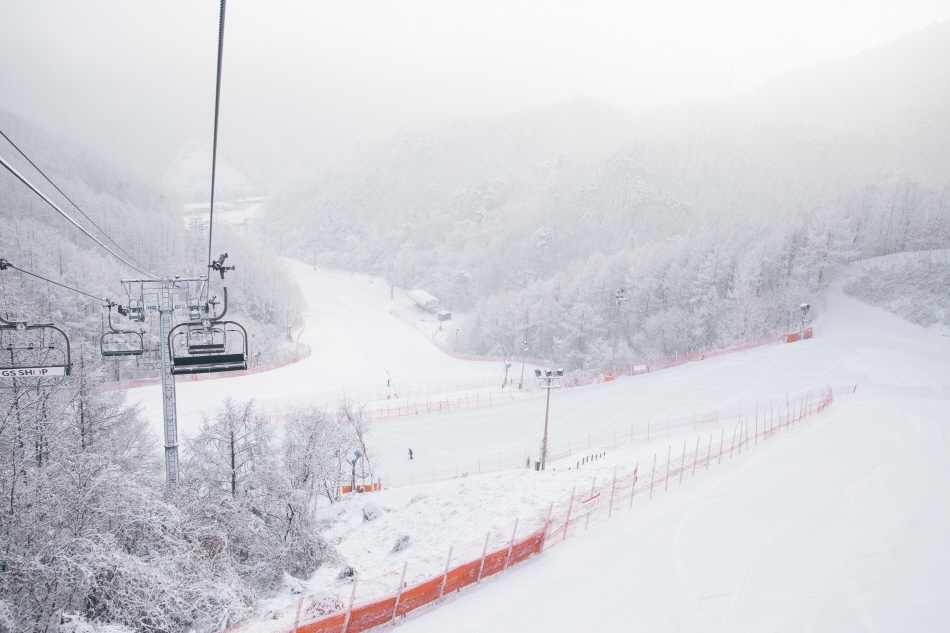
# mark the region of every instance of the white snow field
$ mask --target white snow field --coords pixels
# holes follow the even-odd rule
[[[603,459],[567,472],[577,457],[553,464],[558,470],[539,473],[523,469],[390,489],[356,497],[325,509],[326,535],[360,577],[368,580],[409,564],[408,579],[438,570],[450,545],[477,544],[491,530],[492,546],[509,538],[513,519],[521,519],[520,536],[540,524],[550,503],[564,501],[573,489],[607,481],[614,471],[629,472],[638,461],[642,472],[655,454],[695,443],[696,433],[664,437],[665,418],[784,398],[786,393],[827,385],[858,384],[856,394],[837,398],[831,408],[757,447],[629,508],[619,507],[611,518],[492,579],[448,597],[443,605],[411,613],[400,623],[405,631],[896,631],[950,631],[950,410],[950,340],[939,332],[916,326],[835,291],[829,292],[824,323],[814,339],[793,344],[769,346],[613,382],[553,393],[551,431],[555,444],[570,437],[583,444],[588,431],[609,439],[611,429],[642,431],[649,421],[661,436],[615,448],[609,440],[582,453],[607,452]],[[416,472],[507,449],[537,450],[543,417],[544,400],[539,399],[377,422],[373,435],[386,469],[408,470],[405,445],[414,446]],[[304,583],[288,582],[287,591],[264,604],[268,610],[342,582],[329,566]],[[383,509],[379,519],[363,522],[362,507],[370,499]],[[393,551],[399,537],[409,538],[405,550]]]
[[[342,396],[359,403],[375,400],[373,406],[385,406],[389,376],[403,397],[410,394],[412,401],[424,401],[427,391],[462,396],[470,391],[474,402],[476,389],[465,390],[465,384],[483,385],[490,383],[497,399],[504,373],[503,363],[461,360],[447,355],[428,342],[425,334],[389,312],[397,309],[407,320],[432,319],[431,315],[413,308],[402,292],[390,300],[389,289],[382,279],[360,274],[318,269],[294,260],[285,260],[300,285],[308,305],[305,314],[306,326],[298,340],[311,346],[311,356],[297,363],[260,374],[180,383],[176,386],[180,438],[197,431],[202,414],[213,415],[227,396],[243,401],[253,397],[261,409],[274,414],[287,405],[313,404],[334,407]],[[128,390],[131,402],[140,401],[144,412],[160,436],[162,431],[161,388],[156,385]],[[488,392],[481,388],[481,397],[488,398]]]
[[[442,606],[407,619],[405,632],[658,631],[946,631],[950,629],[950,416],[950,340],[833,291],[824,328],[811,341],[747,352],[653,375],[662,401],[696,404],[705,397],[708,406],[725,399],[824,382],[851,381],[858,385],[856,394],[838,399],[831,409],[721,467],[600,524],[478,588],[465,592]],[[603,393],[606,406],[612,400],[611,391],[629,388],[622,383],[589,389],[588,404],[595,411]],[[648,381],[630,380],[631,395],[641,389]]]

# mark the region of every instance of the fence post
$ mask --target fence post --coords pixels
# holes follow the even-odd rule
[[[569,505],[565,522],[564,531],[562,541],[566,539],[569,522],[573,503],[574,496],[576,491],[576,484],[572,489],[572,493],[569,501]]]
[[[483,552],[476,581],[476,583],[479,583],[482,576],[487,549],[490,536],[491,532],[490,531],[486,533],[486,537],[485,542],[483,548]]]
[[[347,610],[342,629],[342,633],[346,633],[349,623],[356,592],[358,581],[358,576],[354,578],[353,585],[349,602]]]
[[[440,589],[439,598],[440,602],[443,599],[445,586],[446,586],[447,576],[449,569],[451,557],[452,556],[453,546],[450,546],[447,557],[445,568],[441,585]]]
[[[392,614],[391,624],[395,622],[396,617],[399,604],[401,599],[401,595],[405,577],[407,569],[408,561],[405,561],[401,575],[396,598],[393,610],[393,616]]]
[[[698,450],[701,437],[697,436],[696,446],[694,454],[694,461],[691,475],[694,476],[695,474],[696,466],[698,462]]]
[[[705,461],[705,465],[704,467],[708,472],[708,467],[710,462],[711,454],[712,433],[711,435],[710,433],[710,438],[707,450],[707,457]]]
[[[681,467],[679,475],[679,484],[682,484],[683,472],[685,469],[685,457],[687,444],[687,440],[684,440],[684,444],[682,456],[681,461]]]
[[[302,597],[298,602],[295,618],[294,624],[293,633],[297,633],[302,605],[305,598],[306,597]]]
[[[608,517],[609,519],[612,515],[612,509],[614,498],[615,489],[616,481],[616,475],[617,467],[614,468],[612,487],[611,488],[611,495],[609,504]]]
[[[719,453],[718,461],[717,463],[721,465],[721,459],[723,450],[724,440],[724,428],[722,428],[721,431],[721,437]]]
[[[653,463],[653,468],[651,472],[651,481],[649,497],[652,501],[652,496],[654,485],[654,478],[657,455],[655,452]]]
[[[666,474],[664,491],[668,490],[668,484],[670,471],[671,453],[671,445],[668,448],[668,456]]]
[[[633,479],[631,489],[630,504],[631,509],[635,492],[635,487],[637,482],[638,476],[638,463],[637,461],[633,475]]]
[[[737,424],[734,428],[734,435],[731,446],[730,453],[730,459],[732,459],[735,446],[735,442],[738,430],[738,426]]]
[[[589,496],[589,500],[593,499],[596,483],[596,476],[592,481],[592,486],[591,491]],[[588,529],[590,516],[594,510],[590,509],[592,510],[588,511],[585,520],[585,531]]]
[[[550,525],[551,519],[551,515],[553,511],[553,502],[550,502],[549,508],[546,519],[544,532],[542,533],[542,537],[539,549],[539,553],[543,551],[546,540],[547,535]],[[487,539],[486,541],[486,548],[487,546]],[[483,562],[484,560],[484,553],[483,555]]]
[[[518,519],[516,518],[510,542],[503,571],[506,571],[509,565],[514,542],[515,542],[516,531],[518,526]]]

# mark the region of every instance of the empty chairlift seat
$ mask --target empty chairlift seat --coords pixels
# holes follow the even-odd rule
[[[100,340],[100,349],[102,357],[107,358],[116,358],[141,356],[144,348],[142,333],[126,331],[111,331],[104,333]]]
[[[231,321],[216,321],[201,323],[184,323],[174,327],[170,333],[168,342],[172,361],[172,374],[195,374],[247,370],[248,351],[246,330],[239,323]]]

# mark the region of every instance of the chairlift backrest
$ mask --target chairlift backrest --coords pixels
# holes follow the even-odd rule
[[[189,354],[212,353],[224,353],[226,349],[227,330],[225,326],[214,323],[189,325],[186,335],[187,346]]]
[[[29,387],[58,384],[70,373],[71,365],[70,347],[68,338],[62,330],[50,324],[40,325],[16,324],[0,319],[0,388]]]

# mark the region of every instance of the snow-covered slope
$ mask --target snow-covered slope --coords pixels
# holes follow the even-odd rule
[[[823,382],[845,379],[858,383],[857,394],[838,400],[832,409],[783,437],[642,506],[596,526],[488,584],[406,623],[406,632],[441,631],[820,631],[945,631],[950,625],[950,411],[950,345],[946,338],[835,292],[830,296],[827,322],[815,340],[750,352],[665,372],[666,391],[657,390],[661,401],[672,402],[677,393],[687,405],[706,398],[707,406],[732,397]],[[591,411],[598,410],[603,395],[623,384],[594,388],[587,398]]]
[[[274,413],[290,404],[312,404],[334,407],[342,397],[360,403],[386,396],[389,378],[402,394],[456,391],[455,385],[491,383],[498,390],[504,375],[503,363],[460,360],[445,354],[429,343],[423,333],[389,312],[396,309],[408,320],[433,319],[432,315],[414,309],[401,291],[393,300],[383,280],[365,275],[320,269],[292,260],[285,260],[300,285],[308,305],[305,315],[306,327],[298,340],[312,347],[312,355],[299,363],[259,374],[202,381],[178,383],[176,388],[180,436],[195,432],[203,413],[213,415],[227,396],[243,401],[254,397],[262,409]],[[157,433],[161,433],[161,393],[159,385],[129,391],[131,401],[139,400]]]

